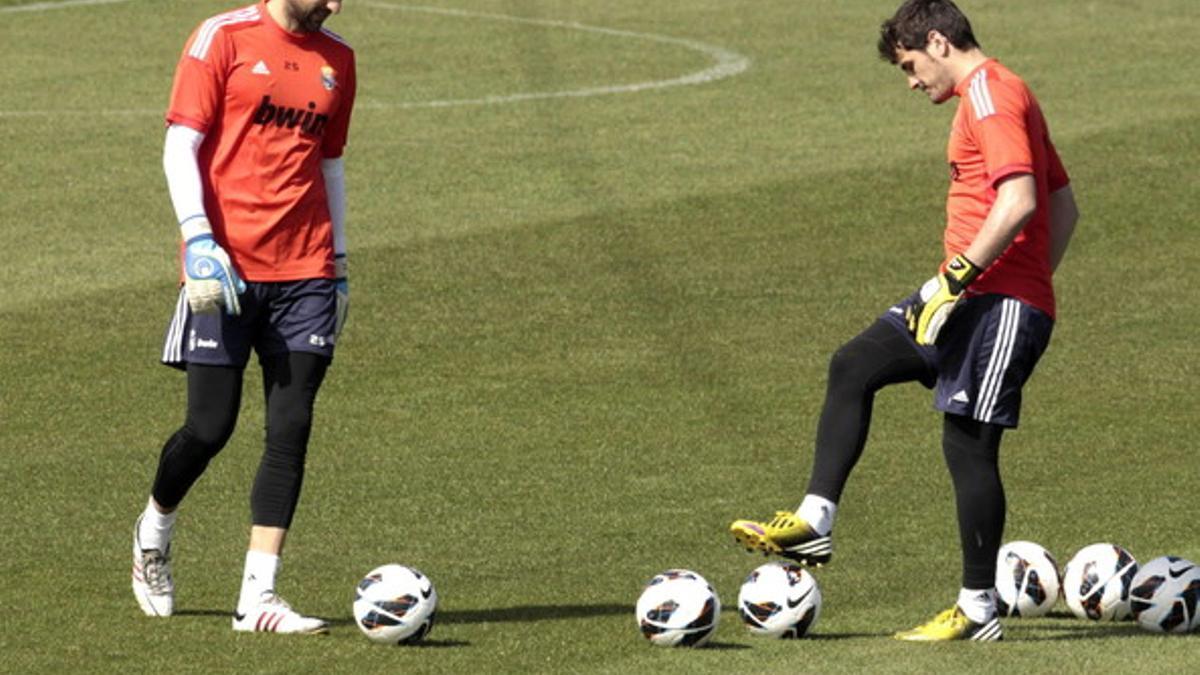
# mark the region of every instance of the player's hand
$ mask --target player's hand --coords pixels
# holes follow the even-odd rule
[[[954,257],[946,266],[944,270],[925,283],[919,291],[919,300],[908,307],[906,311],[906,320],[908,328],[920,345],[930,345],[935,344],[940,331],[960,301],[963,292],[968,285],[978,277],[982,270],[961,254]]]
[[[229,315],[239,315],[241,310],[238,295],[246,291],[246,286],[233,267],[226,251],[214,239],[207,219],[192,219],[182,227],[185,239],[185,286],[190,308],[194,313],[210,313],[218,311],[218,306],[222,306]]]
[[[348,313],[349,301],[348,270],[346,254],[340,254],[335,256],[336,309],[335,340],[340,336],[344,327]]]

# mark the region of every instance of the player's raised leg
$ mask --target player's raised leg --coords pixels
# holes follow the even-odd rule
[[[749,550],[783,556],[805,565],[824,565],[832,558],[832,530],[838,502],[849,476],[862,453],[870,425],[875,393],[888,384],[917,380],[931,383],[935,377],[931,362],[907,332],[898,316],[904,314],[893,309],[835,352],[830,362],[827,390],[818,429],[813,468],[806,497],[796,513],[781,511],[768,521],[736,520],[729,528],[738,544]]]

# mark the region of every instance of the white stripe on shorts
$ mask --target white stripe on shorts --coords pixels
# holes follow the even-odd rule
[[[163,352],[161,357],[162,363],[175,364],[183,362],[184,331],[190,310],[184,286],[181,285],[176,305],[164,342]]]
[[[997,400],[1012,354],[1019,328],[1021,308],[1020,302],[1010,297],[1001,301],[1001,314],[996,338],[982,384],[980,393],[974,413],[974,419],[987,423],[991,422]]]

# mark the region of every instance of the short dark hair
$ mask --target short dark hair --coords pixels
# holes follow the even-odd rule
[[[897,64],[897,49],[920,50],[927,46],[929,31],[935,30],[945,36],[953,46],[961,50],[979,47],[967,17],[951,0],[906,0],[899,8],[892,18],[882,24],[878,46],[880,59]]]

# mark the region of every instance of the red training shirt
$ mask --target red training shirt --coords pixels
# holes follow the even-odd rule
[[[1036,98],[1020,78],[993,59],[988,59],[954,87],[961,100],[953,122],[947,152],[951,173],[944,244],[947,260],[965,251],[980,230],[996,200],[996,186],[1005,178],[1021,173],[1035,176],[1037,209],[1012,243],[967,290],[971,294],[997,293],[1019,299],[1055,317],[1055,303],[1050,264],[1049,195],[1070,183],[1068,176],[1050,138],[1048,128]]]
[[[269,16],[265,2],[260,3],[217,15],[202,23],[189,38],[177,67],[166,120],[168,124],[182,124],[206,134],[198,154],[206,210],[217,242],[225,248],[243,279],[264,282],[334,277],[332,227],[320,161],[342,156],[356,91],[354,50],[331,31],[295,34],[286,31]]]

